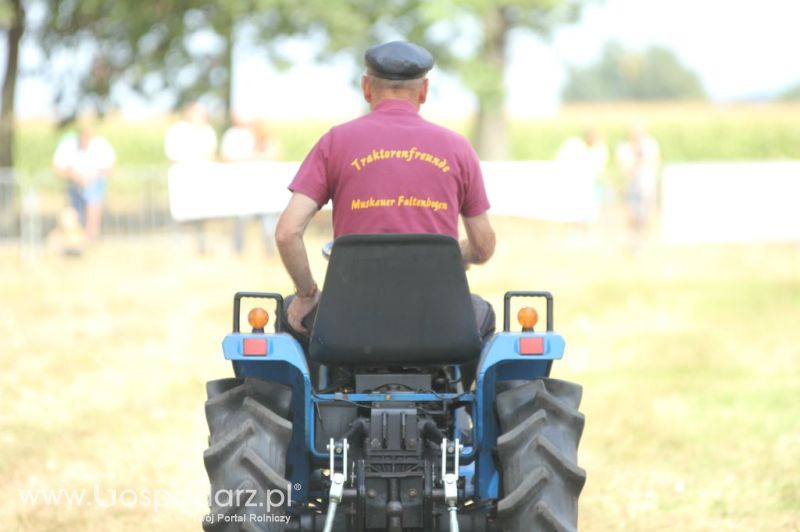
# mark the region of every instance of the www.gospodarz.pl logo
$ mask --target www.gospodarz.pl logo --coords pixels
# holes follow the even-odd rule
[[[284,515],[285,509],[291,507],[292,503],[291,495],[292,485],[287,485],[286,490],[272,489],[264,491],[251,489],[219,490],[210,494],[209,499],[209,505],[213,511],[204,517],[204,522],[211,523],[289,523],[292,516]],[[244,512],[235,511],[243,508]]]

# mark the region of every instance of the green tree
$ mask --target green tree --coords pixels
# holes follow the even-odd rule
[[[6,47],[5,70],[0,88],[0,228],[5,232],[14,225],[14,211],[13,207],[15,183],[4,174],[5,169],[13,167],[15,137],[14,110],[20,45],[25,27],[25,10],[22,4],[22,0],[0,0],[0,26],[6,34]]]
[[[130,88],[147,97],[167,93],[173,96],[175,107],[202,97],[215,99],[221,105],[229,121],[232,103],[232,77],[235,46],[249,36],[260,38],[267,54],[280,64],[280,56],[271,45],[277,38],[301,30],[289,26],[287,13],[291,8],[290,0],[162,0],[152,3],[143,3],[133,0],[100,1],[44,0],[46,7],[45,19],[37,30],[37,36],[53,67],[64,54],[92,54],[88,67],[70,69],[56,79],[58,103],[67,116],[88,105],[92,105],[102,115],[113,102],[113,90],[117,85]]]
[[[666,100],[687,99],[705,99],[705,92],[697,75],[680,62],[672,50],[661,47],[651,47],[641,53],[627,50],[618,43],[611,42],[606,45],[597,63],[584,67],[570,66],[568,81],[563,91],[563,98],[568,101]]]
[[[455,57],[456,68],[461,80],[476,96],[478,103],[478,110],[473,133],[477,151],[484,159],[506,159],[509,154],[508,130],[503,108],[506,96],[504,78],[508,57],[508,43],[510,32],[516,29],[528,30],[548,39],[554,28],[560,25],[576,21],[587,0],[507,0],[498,2],[489,0],[462,0],[454,4],[455,16],[474,18],[478,22],[480,30],[479,45],[467,57]]]
[[[337,53],[359,50],[372,43],[391,26],[413,36],[418,29],[412,13],[418,4],[416,0],[399,0],[382,4],[355,0],[334,3],[318,0],[296,3],[291,0],[164,0],[144,4],[135,0],[104,1],[100,0],[37,0],[44,15],[29,32],[46,55],[46,65],[41,70],[54,87],[56,105],[64,123],[71,121],[80,110],[92,107],[102,116],[114,105],[115,88],[131,89],[147,98],[165,94],[173,96],[175,108],[201,97],[219,104],[224,109],[225,122],[230,122],[234,52],[237,46],[258,47],[275,66],[285,67],[292,61],[282,53],[281,38],[294,35],[328,36],[327,45],[320,51],[319,59],[324,60]],[[16,65],[8,71],[16,76]]]
[[[0,26],[6,34],[6,47],[5,70],[0,91],[0,169],[13,167],[14,131],[14,107],[16,96],[16,89],[18,70],[19,51],[20,45],[25,28],[25,10],[22,4],[22,0],[1,0],[0,5]],[[0,195],[5,197],[6,193]],[[6,205],[1,205],[5,209]]]
[[[509,35],[514,30],[527,30],[547,38],[558,25],[575,21],[588,0],[398,0],[381,4],[359,0],[350,0],[336,4],[336,9],[326,8],[327,3],[318,0],[306,4],[307,8],[294,13],[306,17],[309,23],[318,25],[328,38],[324,53],[349,52],[360,62],[366,46],[399,37],[424,45],[433,52],[438,67],[456,74],[477,99],[478,109],[473,134],[477,151],[484,159],[502,159],[508,156],[507,124],[503,111],[505,97],[504,76],[507,64]]]
[[[77,60],[53,78],[62,114],[69,115],[90,103],[102,114],[109,107],[115,86],[128,86],[149,97],[167,91],[175,95],[176,106],[202,96],[216,97],[230,114],[233,51],[238,42],[258,46],[279,66],[289,59],[280,55],[280,36],[306,34],[324,41],[318,56],[322,60],[343,52],[361,61],[366,46],[394,38],[404,38],[424,45],[432,50],[440,67],[455,73],[476,96],[478,107],[474,134],[478,151],[485,158],[504,158],[508,155],[506,125],[503,109],[505,94],[503,79],[507,62],[509,33],[520,28],[547,37],[558,24],[574,21],[588,0],[395,0],[388,2],[310,0],[294,3],[290,0],[165,0],[144,4],[135,0],[108,2],[97,0],[42,0],[46,17],[34,31],[53,68],[67,53],[77,58],[91,56],[91,60],[82,66]],[[475,34],[473,40],[463,38],[464,32]],[[456,40],[465,45],[452,46]]]

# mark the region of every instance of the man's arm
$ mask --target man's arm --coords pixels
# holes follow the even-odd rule
[[[474,264],[482,264],[488,261],[494,253],[496,242],[495,234],[492,228],[487,214],[485,213],[472,217],[463,217],[463,221],[467,238],[462,240],[460,244],[463,258],[465,265]]]
[[[311,273],[306,249],[303,238],[306,227],[318,210],[318,205],[314,200],[301,193],[294,192],[286,208],[281,215],[276,226],[275,240],[283,263],[294,283],[297,297],[287,309],[287,315],[290,325],[296,330],[304,332],[301,321],[313,308],[319,300],[319,291]]]

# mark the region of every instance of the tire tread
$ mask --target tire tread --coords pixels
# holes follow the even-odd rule
[[[504,532],[521,532],[550,531],[561,532],[577,530],[578,499],[586,480],[586,472],[577,465],[577,448],[584,429],[585,419],[578,409],[582,395],[581,387],[572,383],[551,379],[540,379],[503,387],[496,396],[496,406],[501,433],[497,442],[497,447],[503,490],[497,508]]]
[[[242,490],[255,490],[255,508],[245,505],[248,499],[240,499],[241,503],[222,506],[212,497],[208,515],[202,524],[205,532],[276,532],[284,529],[281,523],[257,523],[245,518],[243,522],[216,520],[217,515],[246,515],[261,511],[268,503],[266,498],[269,489],[285,489],[289,482],[286,478],[286,458],[292,434],[289,405],[291,401],[291,388],[280,384],[252,379],[224,379],[207,383],[208,398],[205,409],[210,433],[208,449],[204,453],[204,460],[211,486],[211,494],[229,491],[235,494],[248,493]],[[278,513],[282,509],[272,509]]]

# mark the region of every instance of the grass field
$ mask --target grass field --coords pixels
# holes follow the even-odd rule
[[[489,265],[469,271],[470,285],[499,308],[505,289],[550,289],[556,296],[556,327],[567,339],[566,359],[555,366],[554,376],[583,383],[587,422],[578,461],[589,472],[580,510],[581,531],[717,530],[800,531],[800,246],[788,245],[666,248],[654,241],[632,256],[623,240],[601,229],[592,233],[517,220],[496,219],[500,247]],[[19,263],[14,248],[0,248],[0,386],[0,528],[4,531],[199,531],[207,484],[202,462],[207,433],[203,414],[204,382],[232,374],[221,355],[220,340],[229,329],[232,293],[241,289],[289,291],[290,283],[276,259],[262,254],[253,241],[245,257],[230,256],[227,239],[219,236],[210,257],[194,257],[189,237],[171,236],[138,240],[104,241],[81,260],[66,260],[44,254],[34,263]],[[91,504],[36,505],[20,497],[37,489],[87,490]],[[325,265],[317,250],[327,237],[324,223],[310,232],[312,267],[321,281]],[[162,490],[171,493],[170,507],[156,510],[142,496]]]

